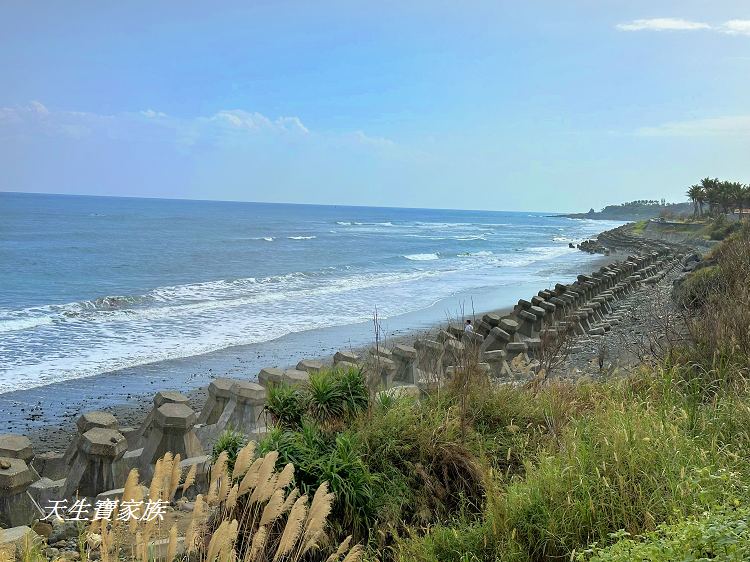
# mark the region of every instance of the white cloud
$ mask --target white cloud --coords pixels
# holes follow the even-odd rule
[[[162,112],[158,112],[151,109],[147,109],[140,112],[140,114],[146,117],[151,118],[160,118],[167,117],[167,115],[166,114]]]
[[[236,109],[219,110],[211,115],[188,118],[178,118],[151,108],[136,112],[126,112],[110,115],[76,111],[50,110],[41,103],[34,101],[25,106],[0,107],[0,136],[9,137],[57,136],[81,139],[88,137],[101,137],[111,140],[164,142],[186,147],[204,144],[240,145],[244,143],[271,143],[306,139],[311,143],[357,146],[368,146],[373,149],[395,146],[392,140],[380,137],[372,137],[359,130],[336,133],[310,131],[298,116],[285,116],[270,118],[260,113]]]
[[[750,35],[750,20],[733,19],[723,23],[719,29],[723,33],[735,35]]]
[[[657,31],[694,30],[711,29],[711,25],[701,22],[696,22],[678,18],[654,18],[652,19],[637,19],[627,23],[621,23],[616,26],[620,31],[640,31],[644,30]]]
[[[732,35],[746,35],[750,36],[750,20],[732,19],[720,24],[714,25],[703,22],[692,21],[679,18],[655,18],[651,19],[637,19],[630,22],[617,24],[616,28],[622,31],[684,31],[707,30]]]
[[[272,120],[265,116],[257,112],[249,112],[238,109],[233,110],[222,110],[207,119],[211,121],[237,129],[252,130],[262,130],[278,132],[297,132],[307,134],[309,131],[298,117],[280,117],[275,120]]]
[[[687,137],[710,136],[750,136],[750,115],[738,115],[734,116],[728,116],[669,122],[657,126],[640,128],[636,133],[640,136],[676,136]]]
[[[375,137],[366,135],[363,131],[359,130],[352,133],[346,134],[347,138],[352,138],[356,143],[382,147],[390,147],[395,146],[395,143],[390,139],[383,137]]]

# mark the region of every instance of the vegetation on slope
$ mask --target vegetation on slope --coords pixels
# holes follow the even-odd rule
[[[721,243],[709,257],[715,265],[697,270],[687,282],[701,289],[685,302],[692,345],[672,351],[659,366],[644,366],[629,375],[607,381],[541,382],[521,387],[494,386],[474,372],[471,384],[461,384],[462,377],[423,401],[383,394],[370,396],[358,371],[327,371],[315,376],[309,387],[295,390],[280,386],[272,390],[268,408],[277,425],[263,442],[244,446],[236,452],[234,473],[229,467],[229,452],[218,451],[207,503],[211,508],[205,525],[186,541],[198,559],[277,559],[282,559],[327,560],[341,543],[345,551],[360,542],[350,559],[413,561],[515,561],[570,560],[593,561],[698,559],[745,560],[750,544],[746,523],[750,496],[750,226]],[[225,443],[236,451],[239,439],[226,437]],[[173,496],[180,476],[164,488]],[[278,505],[279,517],[271,520],[269,505]],[[263,537],[262,551],[252,548]]]

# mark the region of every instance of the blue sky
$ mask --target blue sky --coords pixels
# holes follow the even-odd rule
[[[686,186],[707,175],[750,182],[750,4],[743,2],[603,0],[515,2],[327,2],[223,2],[211,9],[199,2],[26,2],[11,0],[0,6],[0,73],[0,190],[290,202],[519,210],[579,210],[639,198],[683,199]]]

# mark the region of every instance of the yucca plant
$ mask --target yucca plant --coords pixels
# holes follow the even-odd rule
[[[367,409],[369,402],[369,393],[364,374],[358,369],[352,368],[352,369],[336,371],[334,374],[335,383],[339,390],[345,403],[345,407],[347,415],[352,416]]]
[[[307,408],[307,403],[306,396],[301,390],[282,383],[278,385],[272,385],[268,390],[268,394],[265,409],[270,415],[273,422],[280,427],[289,428],[297,428],[301,426],[303,416]]]
[[[324,371],[310,376],[307,390],[309,395],[308,410],[310,416],[323,427],[330,427],[341,422],[347,410],[347,397],[344,389],[337,379],[337,373]]]
[[[247,443],[247,435],[229,428],[223,431],[219,436],[216,442],[213,446],[212,453],[212,461],[215,462],[223,451],[227,453],[227,462],[230,473],[233,469],[239,450]]]

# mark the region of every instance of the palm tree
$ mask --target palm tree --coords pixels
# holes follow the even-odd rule
[[[728,201],[731,205],[732,212],[736,209],[739,211],[739,216],[741,219],[744,205],[745,193],[744,186],[739,182],[726,182],[726,194]]]
[[[750,183],[742,188],[742,202],[740,205],[740,220],[744,219],[744,209],[750,207]]]
[[[701,186],[696,184],[691,186],[687,191],[687,196],[692,202],[694,206],[694,216],[698,215],[698,201],[701,195],[700,195],[702,190]]]
[[[705,191],[702,186],[698,185],[698,192],[696,200],[699,206],[699,210],[700,216],[703,216],[703,207],[707,200],[707,196]]]
[[[719,204],[719,192],[720,182],[717,177],[713,179],[706,177],[701,180],[701,186],[705,194],[706,199],[709,205],[709,214],[712,215],[717,211]]]

